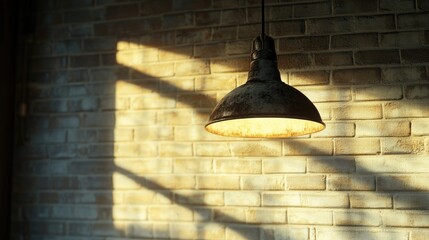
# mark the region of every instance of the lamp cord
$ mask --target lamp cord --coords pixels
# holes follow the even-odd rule
[[[261,0],[261,23],[262,21],[261,35],[262,37],[265,36],[265,7],[264,0]]]

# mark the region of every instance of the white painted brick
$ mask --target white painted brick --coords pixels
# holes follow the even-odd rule
[[[296,193],[263,193],[262,198],[262,205],[265,206],[301,206],[301,198],[300,194]]]
[[[426,156],[422,155],[382,155],[380,156],[359,156],[355,158],[356,164],[356,171],[359,173],[425,173],[429,172],[428,159]]]
[[[282,239],[287,240],[308,240],[309,238],[309,229],[305,227],[265,227],[262,231],[262,240],[278,240]]]
[[[409,136],[411,132],[410,125],[409,121],[362,121],[356,123],[356,135],[359,137],[370,137],[385,136],[398,137],[405,136]]]
[[[429,194],[425,193],[398,193],[398,194],[394,196],[394,205],[396,209],[421,209],[425,210],[429,209]]]
[[[300,157],[296,156],[298,157],[291,157],[271,158],[263,159],[263,172],[266,173],[304,173],[306,169],[306,160],[304,157]]]
[[[282,209],[276,209],[254,208],[250,208],[252,209],[247,209],[246,214],[246,219],[247,223],[254,224],[275,224],[286,223],[286,210]]]
[[[386,226],[393,227],[429,227],[429,222],[428,220],[429,214],[424,212],[388,212],[383,214],[383,221]]]
[[[377,209],[392,208],[393,204],[392,201],[392,197],[390,194],[374,193],[354,193],[350,194],[350,200],[351,208],[360,208]]]
[[[347,239],[350,240],[363,240],[361,239],[370,240],[388,239],[403,240],[408,240],[408,232],[404,231],[386,230],[388,231],[382,230],[357,230],[353,228],[337,229],[327,228],[317,230],[317,240]]]
[[[172,223],[170,229],[170,234],[171,238],[178,239],[223,239],[225,236],[225,228],[223,225],[215,223],[206,223],[202,224],[196,223]]]
[[[285,188],[285,180],[283,176],[258,175],[254,175],[256,176],[244,176],[242,177],[243,185],[243,189],[248,190],[284,190]]]
[[[261,198],[259,193],[257,192],[244,192],[242,191],[238,192],[232,191],[234,192],[226,192],[224,193],[225,197],[225,205],[230,206],[259,206],[261,203]]]
[[[303,193],[301,196],[302,202],[302,206],[310,207],[329,208],[348,208],[349,206],[349,199],[348,194],[344,193],[334,192],[330,193],[324,192],[318,192],[316,193]]]
[[[422,136],[429,135],[429,119],[415,119],[417,120],[413,120],[411,124],[412,128],[411,130],[412,134],[418,136]]]
[[[356,191],[361,191],[366,190],[368,191],[375,190],[375,179],[373,176],[363,175],[329,175],[327,179],[327,186],[328,190],[337,191],[351,190]]]
[[[291,224],[295,224],[316,225],[332,225],[333,223],[333,215],[332,211],[328,210],[319,210],[315,211],[310,209],[290,209],[287,214],[288,216],[288,223]]]
[[[334,221],[335,225],[352,226],[379,226],[382,224],[382,220],[381,215],[379,211],[363,211],[349,210],[345,211],[341,210],[342,211],[334,211]]]

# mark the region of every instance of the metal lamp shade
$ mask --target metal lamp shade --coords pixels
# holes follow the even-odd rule
[[[274,40],[268,36],[263,35],[254,40],[251,66],[248,79],[246,83],[227,94],[217,105],[213,111],[206,126],[206,130],[212,133],[225,136],[259,138],[278,138],[305,135],[323,130],[325,126],[316,108],[313,104],[306,96],[296,89],[288,85],[281,81],[279,72],[277,66],[277,59],[274,47]]]

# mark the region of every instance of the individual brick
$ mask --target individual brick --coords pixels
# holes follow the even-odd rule
[[[401,86],[372,86],[370,87],[357,87],[353,89],[353,93],[355,97],[355,100],[360,101],[384,100],[397,100],[402,99],[403,95],[402,88]]]
[[[208,173],[212,172],[212,160],[210,159],[197,159],[189,158],[191,159],[184,158],[186,159],[174,159],[173,162],[173,168],[175,173]]]
[[[406,153],[411,154],[415,154],[424,152],[424,141],[423,139],[403,138],[387,138],[382,140],[382,149],[383,153],[388,154],[404,154]]]
[[[325,85],[329,83],[329,72],[325,71],[313,71],[309,72],[294,72],[290,74],[289,80],[289,84],[294,85],[292,86],[301,85]]]
[[[301,206],[301,198],[300,194],[296,193],[264,193],[262,196],[262,205],[265,206],[291,206],[289,207],[297,206]]]
[[[214,220],[216,221],[230,223],[242,223],[246,221],[245,208],[233,207],[223,207],[214,210]]]
[[[350,200],[351,208],[355,208],[376,209],[391,208],[393,207],[392,196],[389,194],[383,194],[379,193],[375,194],[369,193],[352,193],[350,196]]]
[[[175,41],[177,45],[186,44],[203,43],[209,41],[211,38],[211,29],[209,28],[203,28],[199,29],[188,29],[176,30],[176,41]]]
[[[408,240],[408,232],[404,231],[390,231],[368,230],[357,230],[352,228],[342,229],[334,229],[326,228],[321,230],[317,232],[317,240],[328,240],[337,238],[342,239],[356,240],[363,239],[387,239]]]
[[[414,101],[410,102],[394,102],[386,103],[384,106],[384,114],[386,118],[398,118],[429,117],[429,113],[427,110],[427,103],[421,102]]]
[[[338,155],[353,155],[374,154],[378,154],[381,152],[379,139],[369,138],[349,139],[343,138],[345,139],[336,139],[335,142],[335,154]]]
[[[308,172],[313,173],[350,173],[355,172],[355,163],[354,158],[350,157],[309,157],[308,160]]]
[[[112,217],[117,220],[119,221],[124,220],[146,220],[147,218],[147,207],[137,206],[115,206],[112,210]]]
[[[155,204],[171,204],[173,199],[173,195],[171,193],[165,192],[142,191],[137,191],[135,192],[128,192],[123,195],[123,202],[124,204],[135,205],[148,204],[146,205]]]
[[[192,143],[180,142],[164,142],[159,144],[159,156],[164,157],[181,157],[192,156],[193,154],[193,148]]]
[[[333,215],[334,217],[334,224],[338,226],[381,226],[382,224],[382,218],[380,212],[376,211],[350,210],[346,210],[348,211],[334,211]]]
[[[260,160],[249,160],[227,159],[216,159],[214,163],[214,172],[219,173],[261,173],[262,169],[262,164]]]
[[[409,48],[411,46],[418,46],[422,45],[423,41],[422,35],[418,32],[397,32],[393,33],[390,33],[382,34],[380,38],[381,40],[380,39],[381,46],[386,47],[397,47],[395,48],[405,47]]]
[[[225,201],[225,205],[228,206],[260,206],[261,202],[261,198],[259,193],[257,192],[245,192],[241,191],[237,192],[230,191],[224,193]]]
[[[194,12],[195,24],[197,26],[217,25],[220,24],[221,16],[221,12],[219,11],[202,11],[200,12]]]
[[[173,223],[170,227],[170,237],[178,239],[194,239],[198,238],[209,239],[223,239],[225,236],[225,226],[215,223],[204,223],[199,224],[191,223]]]
[[[252,224],[275,224],[286,223],[286,211],[281,209],[273,209],[255,208],[251,208],[246,210],[246,222]]]
[[[136,141],[141,141],[156,140],[160,141],[161,140],[173,140],[174,136],[173,135],[173,127],[159,127],[145,126],[147,127],[142,127],[134,129],[134,137]],[[119,135],[115,133],[114,136],[114,141],[117,141],[117,137],[115,137]],[[123,130],[121,131],[125,131],[127,130]]]
[[[213,157],[218,156],[231,156],[230,148],[229,147],[227,143],[196,143],[194,147],[196,156],[209,156]]]
[[[376,2],[369,0],[360,1],[358,0],[335,0],[333,4],[334,4],[334,13],[338,14],[353,13],[357,13],[376,12],[377,10],[377,2]]]
[[[382,109],[381,105],[377,104],[373,104],[369,105],[365,104],[366,105],[351,105],[347,106],[333,107],[332,112],[333,110],[333,118],[336,119],[341,120],[362,119],[381,119],[382,117]]]
[[[341,175],[329,175],[327,178],[327,188],[328,190],[337,191],[369,191],[375,190],[375,180],[373,176],[359,175],[351,175],[347,176]]]
[[[262,230],[262,239],[289,239],[304,240],[309,238],[309,232],[308,228],[304,227],[267,227]]]
[[[331,210],[320,210],[316,211],[312,210],[296,209],[290,209],[287,214],[288,216],[288,223],[291,224],[315,225],[332,225],[333,223],[333,215]]]
[[[194,176],[186,175],[156,175],[158,176],[154,176],[146,177],[146,182],[144,186],[149,189],[155,189],[162,190],[169,189],[180,190],[184,190],[195,189],[196,183],[195,178]]]
[[[220,73],[237,72],[241,72],[248,71],[249,69],[249,62],[248,58],[239,57],[239,58],[216,59],[213,59],[210,66],[213,73]]]
[[[410,136],[411,131],[411,127],[409,121],[363,121],[356,123],[356,135],[359,137],[376,137],[380,136],[393,137],[401,137]]]
[[[415,3],[411,0],[402,1],[400,0],[381,0],[380,3],[380,10],[385,11],[404,12],[406,12],[411,11],[415,9],[414,4]]]
[[[285,178],[282,176],[260,175],[258,176],[243,176],[242,179],[243,184],[242,185],[244,190],[284,190],[285,188]]]
[[[425,69],[421,67],[396,67],[392,68],[383,68],[381,73],[382,81],[383,82],[403,82],[414,81],[418,81],[426,79],[426,76]]]
[[[329,36],[316,36],[312,37],[299,37],[287,38],[283,38],[279,40],[279,51],[282,52],[306,52],[323,50],[327,50],[329,47]]]
[[[294,139],[292,140],[284,140],[283,151],[284,155],[288,156],[295,155],[331,155],[333,151],[333,144],[332,140],[328,139]]]
[[[359,68],[357,69],[334,70],[332,74],[333,82],[335,84],[343,85],[344,84],[375,84],[379,82],[381,77],[380,74],[380,69],[376,68]]]
[[[346,66],[353,65],[353,53],[351,52],[329,52],[327,53],[316,53],[314,56],[314,61],[316,66]]]
[[[314,103],[323,102],[331,102],[350,101],[352,98],[351,92],[349,87],[328,87],[330,88],[322,87],[312,87],[310,88],[300,88],[299,90]]]
[[[199,58],[217,57],[226,55],[226,45],[223,43],[216,43],[218,44],[214,44],[196,45],[194,48],[194,57]]]
[[[184,207],[172,206],[152,206],[148,208],[148,217],[150,220],[161,221],[191,221],[193,218],[192,211]]]
[[[119,19],[139,16],[140,12],[139,5],[134,3],[132,4],[127,4],[111,6],[107,6],[105,12],[105,18],[108,20]]]
[[[429,225],[429,224],[427,220],[428,215],[427,213],[415,212],[388,212],[384,214],[383,215],[383,221],[386,226],[393,227],[428,227]]]
[[[311,64],[311,56],[308,54],[284,54],[282,55],[278,55],[278,67],[281,72],[281,70],[298,69],[303,69],[308,68]]]
[[[324,175],[290,175],[286,176],[286,189],[291,190],[322,190],[326,189],[326,176]]]
[[[282,157],[280,158],[271,158],[263,159],[262,165],[264,174],[265,173],[304,173],[306,169],[306,159],[302,157]]]
[[[357,171],[359,173],[424,173],[429,171],[429,167],[426,164],[426,158],[421,155],[389,155],[387,156],[360,156],[355,158]]]
[[[276,36],[295,35],[299,35],[303,34],[305,30],[305,26],[304,21],[296,20],[292,20],[294,21],[287,21],[271,22],[269,26],[270,31],[270,35],[274,37]]]
[[[221,23],[222,25],[226,25],[241,24],[246,22],[246,9],[242,8],[238,8],[234,9],[226,9],[222,11]]]
[[[374,33],[360,33],[358,34],[353,34],[333,35],[331,38],[331,44],[332,48],[360,48],[358,49],[367,48],[373,48],[378,47],[378,34]]]
[[[354,26],[354,30],[359,32],[363,31],[367,32],[370,31],[391,30],[396,30],[395,17],[394,15],[374,15],[372,16],[357,16],[355,19]]]
[[[353,18],[349,17],[332,17],[334,18],[312,19],[306,20],[306,33],[311,34],[321,34],[336,33],[351,32],[353,28]]]
[[[185,191],[187,192],[183,192],[177,193],[175,195],[175,200],[178,204],[183,205],[193,205],[212,206],[216,206],[223,205],[224,203],[224,194],[221,192],[199,192],[197,193],[189,191]]]
[[[401,29],[408,29],[425,28],[429,23],[428,17],[428,13],[424,12],[425,13],[400,14],[398,17],[398,28]]]
[[[240,188],[239,176],[222,176],[219,175],[215,176],[197,176],[197,183],[198,189],[220,189],[231,190],[235,190]]]
[[[316,3],[312,4],[312,3],[307,4],[295,5],[294,8],[294,17],[298,18],[305,17],[317,17],[321,16],[330,15],[331,13],[331,4],[327,2],[324,2],[320,3]]]
[[[186,13],[181,13],[165,14],[163,17],[162,25],[163,29],[177,29],[191,27],[194,25],[194,17],[193,13],[189,12],[184,12]]]
[[[424,240],[427,236],[429,233],[429,231],[425,230],[415,230],[411,232],[411,240]],[[427,4],[428,6],[425,8],[429,8],[429,4],[428,2]]]
[[[429,119],[419,119],[415,120],[412,120],[411,125],[411,131],[413,135],[420,136],[429,135]]]
[[[344,122],[333,122],[331,123],[326,123],[326,127],[324,130],[317,133],[312,134],[312,137],[329,137],[351,137],[355,136],[355,125],[354,123]]]
[[[429,84],[417,84],[415,85],[408,85],[405,89],[405,97],[408,99],[429,99]]]
[[[261,231],[260,227],[248,226],[228,226],[226,229],[226,238],[224,239],[249,240],[258,240],[260,235],[260,231]]]
[[[403,64],[404,63],[419,63],[428,62],[429,60],[428,53],[429,55],[429,48],[419,48],[415,49],[411,49],[401,50],[401,55]]]
[[[400,193],[394,196],[394,205],[396,209],[401,209],[420,210],[425,210],[429,209],[429,195],[424,193],[409,193],[411,194],[405,193]]]
[[[175,65],[175,74],[179,76],[197,75],[208,74],[210,73],[210,65],[209,61],[188,61],[184,62],[177,62]]]
[[[395,50],[371,50],[367,51],[359,51],[355,53],[355,60],[356,64],[361,65],[382,64],[389,64],[400,63],[400,58],[399,51]]]
[[[348,195],[349,194],[336,192],[337,193],[331,192],[330,193],[324,192],[321,192],[317,193],[305,193],[301,194],[302,204],[302,206],[306,207],[329,208],[348,208],[349,206],[349,199]]]
[[[429,177],[424,175],[407,175],[390,175],[378,176],[376,181],[377,183],[377,190],[380,191],[428,191],[429,188],[426,183],[429,179]]]
[[[230,151],[233,157],[234,156],[281,156],[282,149],[282,143],[279,141],[262,141],[258,142],[233,142],[229,143]]]

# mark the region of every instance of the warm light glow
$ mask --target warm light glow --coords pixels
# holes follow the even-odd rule
[[[245,118],[243,119],[237,119],[215,122],[206,126],[206,130],[212,133],[225,136],[238,137],[261,138],[278,138],[298,136],[318,132],[326,128],[323,124],[316,122],[307,120],[286,118]]]

